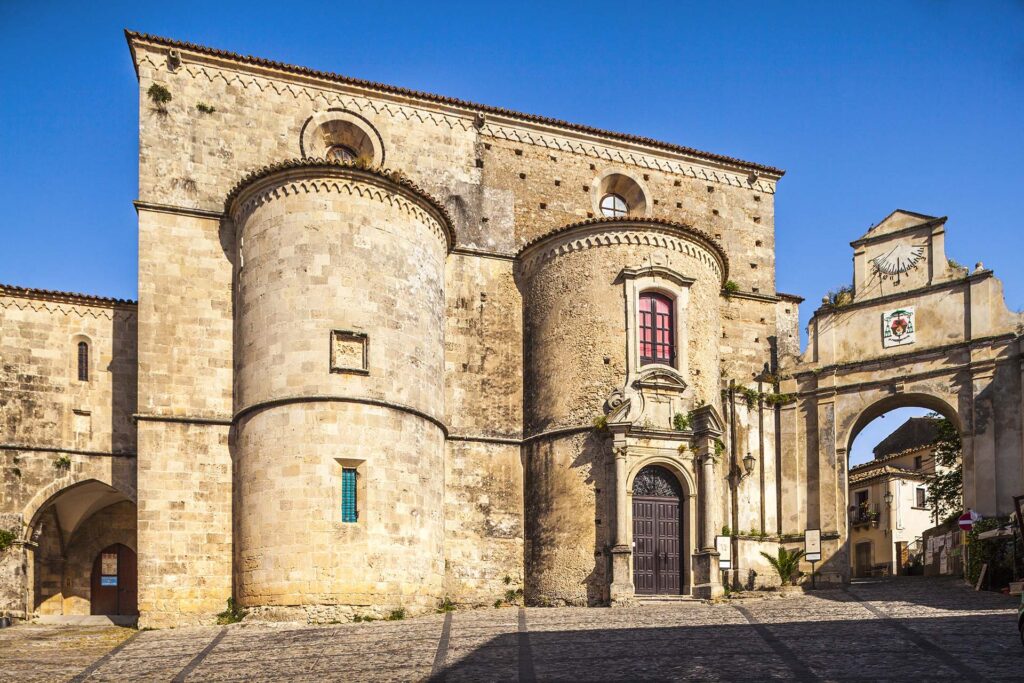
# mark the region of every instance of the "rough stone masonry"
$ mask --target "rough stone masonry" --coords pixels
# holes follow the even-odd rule
[[[1022,482],[1019,320],[1006,310],[991,270],[953,268],[943,252],[944,219],[897,211],[855,243],[855,293],[849,300],[824,302],[812,319],[809,349],[800,355],[798,298],[775,290],[774,198],[780,169],[674,145],[130,32],[126,36],[139,81],[139,302],[7,286],[0,288],[0,457],[4,469],[0,522],[15,538],[0,555],[0,609],[19,619],[39,614],[138,613],[141,626],[208,625],[230,598],[262,618],[319,622],[432,610],[444,600],[473,606],[523,598],[530,605],[626,605],[645,594],[721,595],[723,582],[749,586],[778,583],[758,552],[801,545],[806,528],[822,530],[822,581],[848,580],[845,472],[848,445],[868,420],[896,405],[926,405],[956,420],[964,436],[969,503],[1003,513]],[[891,349],[879,334],[879,317],[902,305],[917,310],[916,341]],[[924,254],[898,282],[870,265],[897,247]]]

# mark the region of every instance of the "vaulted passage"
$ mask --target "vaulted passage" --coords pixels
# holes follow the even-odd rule
[[[682,537],[681,510],[682,490],[676,477],[666,468],[652,465],[643,468],[637,475],[633,484],[633,495],[634,585],[638,594],[681,594],[684,583],[681,558]]]
[[[32,582],[28,585],[30,605],[37,614],[49,616],[116,615],[137,615],[136,505],[121,492],[99,481],[89,480],[65,489],[39,510],[32,524],[31,543]]]

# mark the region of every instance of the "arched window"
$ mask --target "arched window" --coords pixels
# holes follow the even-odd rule
[[[640,294],[639,317],[639,340],[641,365],[656,363],[675,366],[675,346],[673,302],[670,298],[662,294],[653,292],[645,292]]]
[[[330,160],[342,162],[350,162],[355,161],[358,155],[352,148],[346,145],[337,144],[330,147],[327,153],[327,158]]]
[[[78,381],[89,381],[89,348],[87,343],[83,341],[79,342],[77,347],[78,351]]]

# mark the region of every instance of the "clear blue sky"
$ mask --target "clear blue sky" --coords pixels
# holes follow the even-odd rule
[[[850,242],[896,207],[948,217],[947,252],[966,265],[981,259],[1003,279],[1010,308],[1024,307],[1019,220],[1024,184],[1024,2],[706,3],[544,3],[260,2],[0,2],[0,118],[1,282],[134,298],[136,294],[136,222],[131,202],[137,191],[137,84],[121,29],[126,27],[245,53],[652,137],[786,168],[776,199],[778,290],[804,295],[803,324],[825,291],[851,280]]]

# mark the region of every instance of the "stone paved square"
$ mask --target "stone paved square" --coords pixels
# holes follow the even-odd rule
[[[0,631],[0,679],[7,681],[349,681],[600,681],[655,680],[747,681],[772,679],[836,681],[980,680],[1017,681],[1024,679],[1024,652],[1015,627],[1015,598],[972,590],[956,579],[899,578],[856,583],[845,589],[826,589],[790,597],[754,592],[714,603],[693,602],[620,608],[508,608],[436,614],[402,621],[316,626],[258,623],[148,631],[101,627],[20,625]]]

